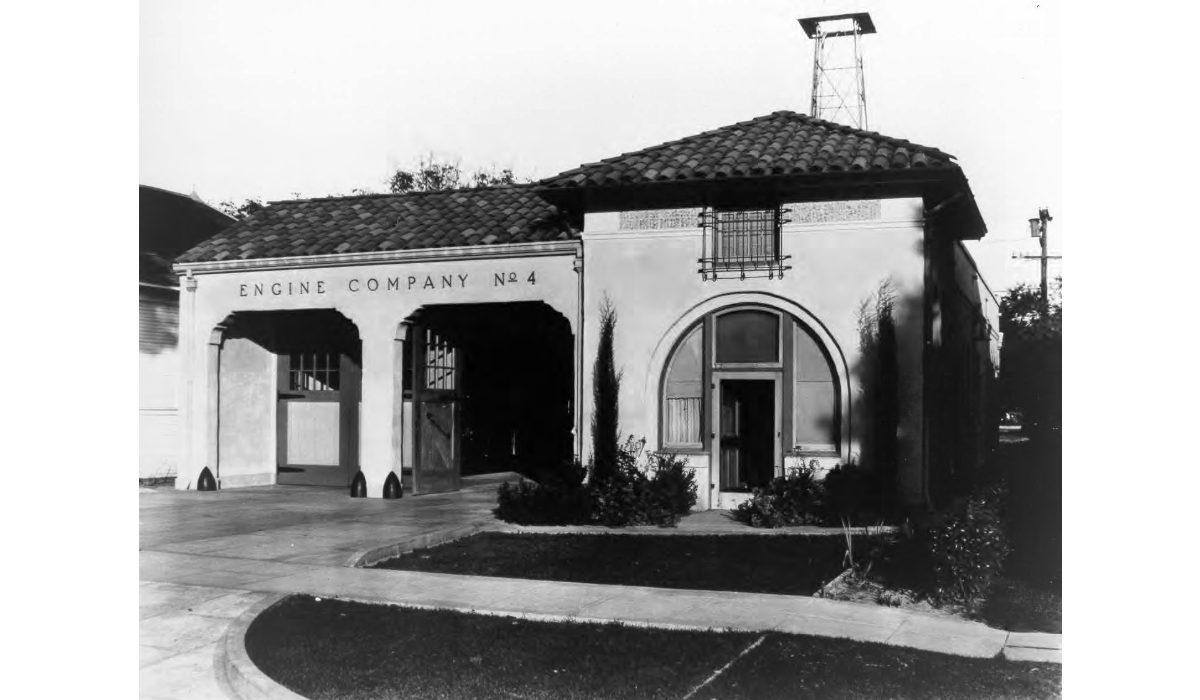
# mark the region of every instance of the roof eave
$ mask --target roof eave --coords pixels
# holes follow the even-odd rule
[[[766,199],[786,198],[790,201],[825,201],[857,197],[869,194],[896,196],[906,192],[918,196],[928,189],[966,180],[957,166],[938,168],[912,168],[901,171],[873,170],[739,177],[697,180],[643,182],[567,187],[546,187],[539,190],[540,196],[557,204],[583,205],[590,211],[618,208],[628,203],[653,203],[659,206],[669,206],[673,203],[699,205],[759,197]]]

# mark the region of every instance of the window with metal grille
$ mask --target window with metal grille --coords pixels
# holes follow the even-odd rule
[[[456,351],[450,343],[430,330],[426,329],[425,346],[425,389],[455,390]]]
[[[337,391],[340,387],[340,355],[335,352],[314,352],[300,353],[290,353],[289,362],[289,390],[294,391]]]
[[[789,221],[784,215],[789,212],[777,206],[765,209],[721,209],[705,208],[700,215],[700,222],[704,235],[704,256],[700,260],[702,277],[706,280],[732,276],[744,279],[749,276],[783,277],[783,272],[791,268],[785,263],[790,257],[781,254],[781,226]]]

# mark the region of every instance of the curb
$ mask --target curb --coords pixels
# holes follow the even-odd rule
[[[1034,632],[1010,632],[1007,638],[1002,653],[1005,658],[1011,661],[1019,661],[1042,662],[1062,664],[1062,634]]]
[[[240,700],[307,700],[302,696],[297,694],[271,679],[252,662],[245,648],[245,637],[250,624],[262,613],[293,594],[275,594],[254,605],[235,620],[225,633],[217,647],[214,662],[218,685],[231,697]]]
[[[842,536],[844,531],[839,527],[799,526],[780,528],[757,528],[746,526],[745,530],[718,531],[691,530],[647,525],[615,527],[599,525],[569,525],[565,526],[525,525],[501,522],[491,530],[509,534],[542,534],[553,535],[588,534],[630,536],[728,537],[751,536],[791,536],[824,537]],[[892,534],[899,530],[899,526],[886,526],[871,526],[871,535]]]
[[[837,584],[843,581],[846,577],[852,573],[853,569],[847,567],[844,571],[820,587],[813,595],[813,597],[825,599],[828,591],[830,589]]]
[[[357,552],[347,559],[344,566],[352,568],[367,568],[381,561],[399,556],[417,549],[421,549],[435,546],[483,532],[488,528],[489,522],[483,521],[462,526],[429,532],[394,543]]]

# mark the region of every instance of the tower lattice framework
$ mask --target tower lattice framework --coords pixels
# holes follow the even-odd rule
[[[862,35],[877,33],[869,14],[864,12],[803,18],[798,20],[807,36],[814,41],[810,114],[814,117],[869,130],[866,91],[863,64]]]

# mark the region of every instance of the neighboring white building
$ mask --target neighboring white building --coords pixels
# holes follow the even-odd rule
[[[787,112],[776,113],[581,167],[529,186],[288,201],[273,204],[179,256],[174,270],[185,279],[180,323],[182,432],[179,488],[193,488],[206,465],[224,486],[278,483],[347,484],[360,469],[374,498],[393,471],[417,494],[454,489],[463,471],[550,469],[575,455],[587,461],[598,306],[606,296],[617,310],[616,359],[621,371],[621,433],[647,437],[648,446],[685,453],[701,484],[700,507],[729,507],[791,464],[815,459],[825,468],[846,460],[895,461],[898,487],[911,504],[939,501],[959,474],[978,468],[991,435],[992,388],[998,354],[997,305],[960,241],[981,238],[986,230],[962,169],[943,151]],[[893,301],[884,330],[869,322],[881,291]]]
[[[178,327],[179,277],[171,270],[171,260],[182,252],[233,223],[233,219],[192,197],[144,185],[139,185],[139,441],[139,478],[144,479],[173,478],[177,472],[179,445],[177,388],[178,382],[178,361],[176,349]]]

